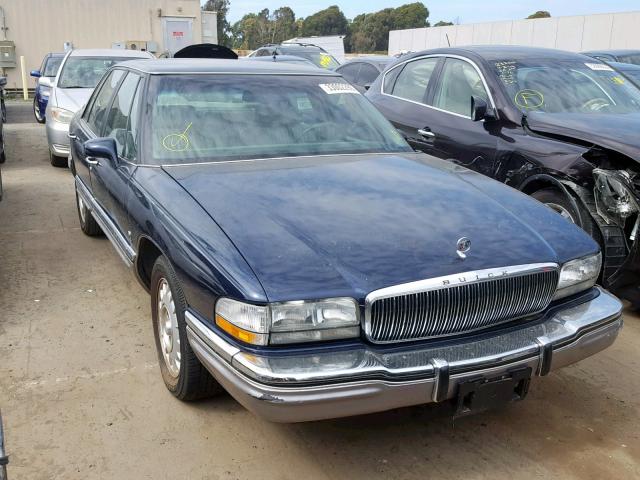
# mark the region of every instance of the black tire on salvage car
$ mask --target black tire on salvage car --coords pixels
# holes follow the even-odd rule
[[[65,168],[68,166],[68,162],[67,158],[58,156],[53,154],[54,153],[49,152],[50,162],[52,166],[59,168]]]
[[[220,385],[199,361],[188,342],[184,316],[186,308],[186,301],[179,281],[167,258],[160,255],[153,266],[151,277],[151,309],[154,334],[162,378],[168,390],[180,400],[187,401],[210,397],[224,391]]]
[[[601,245],[600,235],[597,226],[592,218],[590,213],[577,200],[575,203],[570,200],[564,192],[557,188],[545,188],[532,193],[531,196],[547,206],[568,220],[581,228]]]
[[[94,218],[92,213],[89,209],[85,203],[81,198],[76,189],[76,203],[79,221],[81,228],[82,232],[89,236],[99,236],[103,234],[103,232],[101,228]]]

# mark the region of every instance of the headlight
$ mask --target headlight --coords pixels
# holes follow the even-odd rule
[[[600,272],[602,261],[601,253],[598,254],[583,258],[570,261],[566,263],[562,266],[558,284],[554,299],[563,298],[588,289],[594,286],[598,278]]]
[[[57,107],[52,107],[50,111],[53,119],[58,122],[67,124],[70,123],[74,113],[70,111]]]
[[[267,306],[256,306],[221,297],[215,305],[215,321],[220,328],[235,338],[244,342],[259,345],[298,343],[359,337],[360,333],[359,310],[356,300],[349,298],[339,298],[314,301],[305,301],[274,303]]]
[[[614,170],[594,169],[596,206],[599,214],[609,221],[624,227],[625,220],[631,215],[640,211],[640,208],[629,173],[623,170]]]

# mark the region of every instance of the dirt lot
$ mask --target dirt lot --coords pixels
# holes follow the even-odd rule
[[[452,421],[437,407],[420,407],[349,419],[283,426],[259,420],[227,396],[190,405],[175,400],[165,389],[157,367],[149,313],[149,299],[105,239],[90,239],[79,231],[70,172],[49,166],[44,127],[31,122],[30,105],[9,106],[9,124],[4,127],[9,159],[3,168],[5,198],[0,204],[0,404],[5,421],[10,479],[183,479],[356,479],[399,478],[480,479],[545,478],[616,479],[640,478],[640,318],[627,313],[624,331],[614,347],[577,365],[536,381],[527,400],[498,412]]]

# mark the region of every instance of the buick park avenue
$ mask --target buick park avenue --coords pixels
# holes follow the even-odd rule
[[[640,141],[637,133],[640,129],[640,89],[609,65],[588,56],[556,50],[515,46],[474,46],[429,50],[403,57],[375,81],[366,95],[403,134],[415,148],[440,158],[452,161],[503,182],[532,196],[589,233],[601,246],[603,253],[602,285],[640,307]]]
[[[354,415],[434,402],[446,403],[455,415],[464,415],[525,398],[532,378],[588,357],[612,344],[622,326],[620,301],[596,284],[601,262],[599,246],[584,232],[530,197],[466,168],[412,150],[405,140],[357,90],[334,72],[296,65],[228,60],[151,60],[126,62],[111,68],[69,128],[80,226],[86,235],[105,234],[151,296],[152,324],[162,377],[170,393],[185,401],[227,391],[246,408],[272,421],[295,422]]]

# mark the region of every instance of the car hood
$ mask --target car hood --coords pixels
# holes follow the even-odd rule
[[[526,123],[531,130],[538,133],[556,135],[573,138],[616,151],[640,162],[640,139],[638,135],[640,128],[640,114],[554,114],[531,112],[526,115]]]
[[[547,208],[511,188],[450,163],[421,154],[401,154],[296,158],[174,166],[163,167],[210,215],[224,231],[257,275],[270,301],[345,296],[361,299],[373,290],[406,282],[481,269],[544,262],[558,262],[597,251],[595,244],[588,236]],[[471,249],[466,259],[459,258],[456,249],[458,240],[465,236],[471,239]],[[500,203],[512,206],[510,211]]]
[[[74,113],[80,109],[88,100],[94,89],[90,88],[81,88],[65,89],[56,87],[54,88],[55,102],[55,106],[68,110]]]

